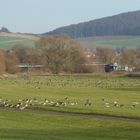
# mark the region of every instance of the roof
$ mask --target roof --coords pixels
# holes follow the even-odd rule
[[[39,68],[43,67],[43,65],[39,65],[31,64],[22,64],[17,66],[20,68]]]

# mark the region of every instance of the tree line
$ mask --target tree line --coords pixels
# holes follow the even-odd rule
[[[101,64],[100,70],[104,72],[104,64],[108,64],[116,62],[121,65],[126,65],[131,67],[135,67],[138,70],[140,70],[140,47],[131,49],[127,49],[125,48],[120,50],[118,49],[116,50],[112,48],[107,47],[109,48],[98,47],[96,48],[95,55],[89,58],[87,58],[81,45],[74,40],[67,36],[62,36],[58,35],[60,36],[53,36],[41,37],[39,41],[36,43],[35,47],[31,48],[21,45],[17,45],[10,50],[6,51],[0,51],[0,73],[8,72],[9,73],[15,73],[20,72],[20,70],[17,66],[22,64],[33,65],[42,65],[43,67],[41,70],[51,73],[84,73],[99,72],[99,71],[99,67],[92,65],[94,62]]]
[[[80,73],[89,72],[89,70],[85,64],[87,63],[87,60],[83,53],[82,46],[75,41],[67,36],[49,36],[47,37],[41,37],[39,41],[36,44],[34,48],[29,48],[25,46],[21,45],[17,45],[10,50],[6,51],[1,51],[0,54],[0,69],[1,73],[5,71],[9,73],[16,73],[20,71],[18,67],[16,67],[20,64],[37,65],[43,65],[43,70],[48,72],[55,73],[65,72],[70,73]]]
[[[119,49],[107,48],[100,47],[96,48],[96,57],[98,60],[100,62],[104,64],[108,64],[117,62],[119,64],[123,66],[134,67],[135,67],[135,70],[138,71],[140,70],[140,47],[134,48],[127,48]]]

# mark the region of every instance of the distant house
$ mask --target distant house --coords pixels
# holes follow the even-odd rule
[[[85,57],[89,58],[94,57],[95,57],[95,53],[94,52],[86,51],[84,53]]]
[[[135,70],[135,67],[130,67],[126,65],[120,65],[115,62],[116,63],[106,64],[104,68],[105,68],[105,72],[119,71],[131,72]]]
[[[108,64],[106,65],[105,66],[105,72],[110,72],[114,71],[114,67],[113,64]]]

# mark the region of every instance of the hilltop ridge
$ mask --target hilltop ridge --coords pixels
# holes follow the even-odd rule
[[[68,26],[58,28],[54,30],[43,34],[44,35],[53,35],[62,34],[66,34],[74,38],[84,37],[101,36],[109,36],[126,35],[140,35],[140,11],[135,11],[133,12],[129,12],[120,14],[113,16],[106,17],[89,21],[77,24],[73,24]]]

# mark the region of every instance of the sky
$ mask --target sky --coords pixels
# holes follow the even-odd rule
[[[33,33],[42,33],[47,32],[59,27],[78,23],[96,19],[121,13],[125,12],[132,11],[140,10],[140,0],[0,0],[0,27],[6,27],[12,32]]]

